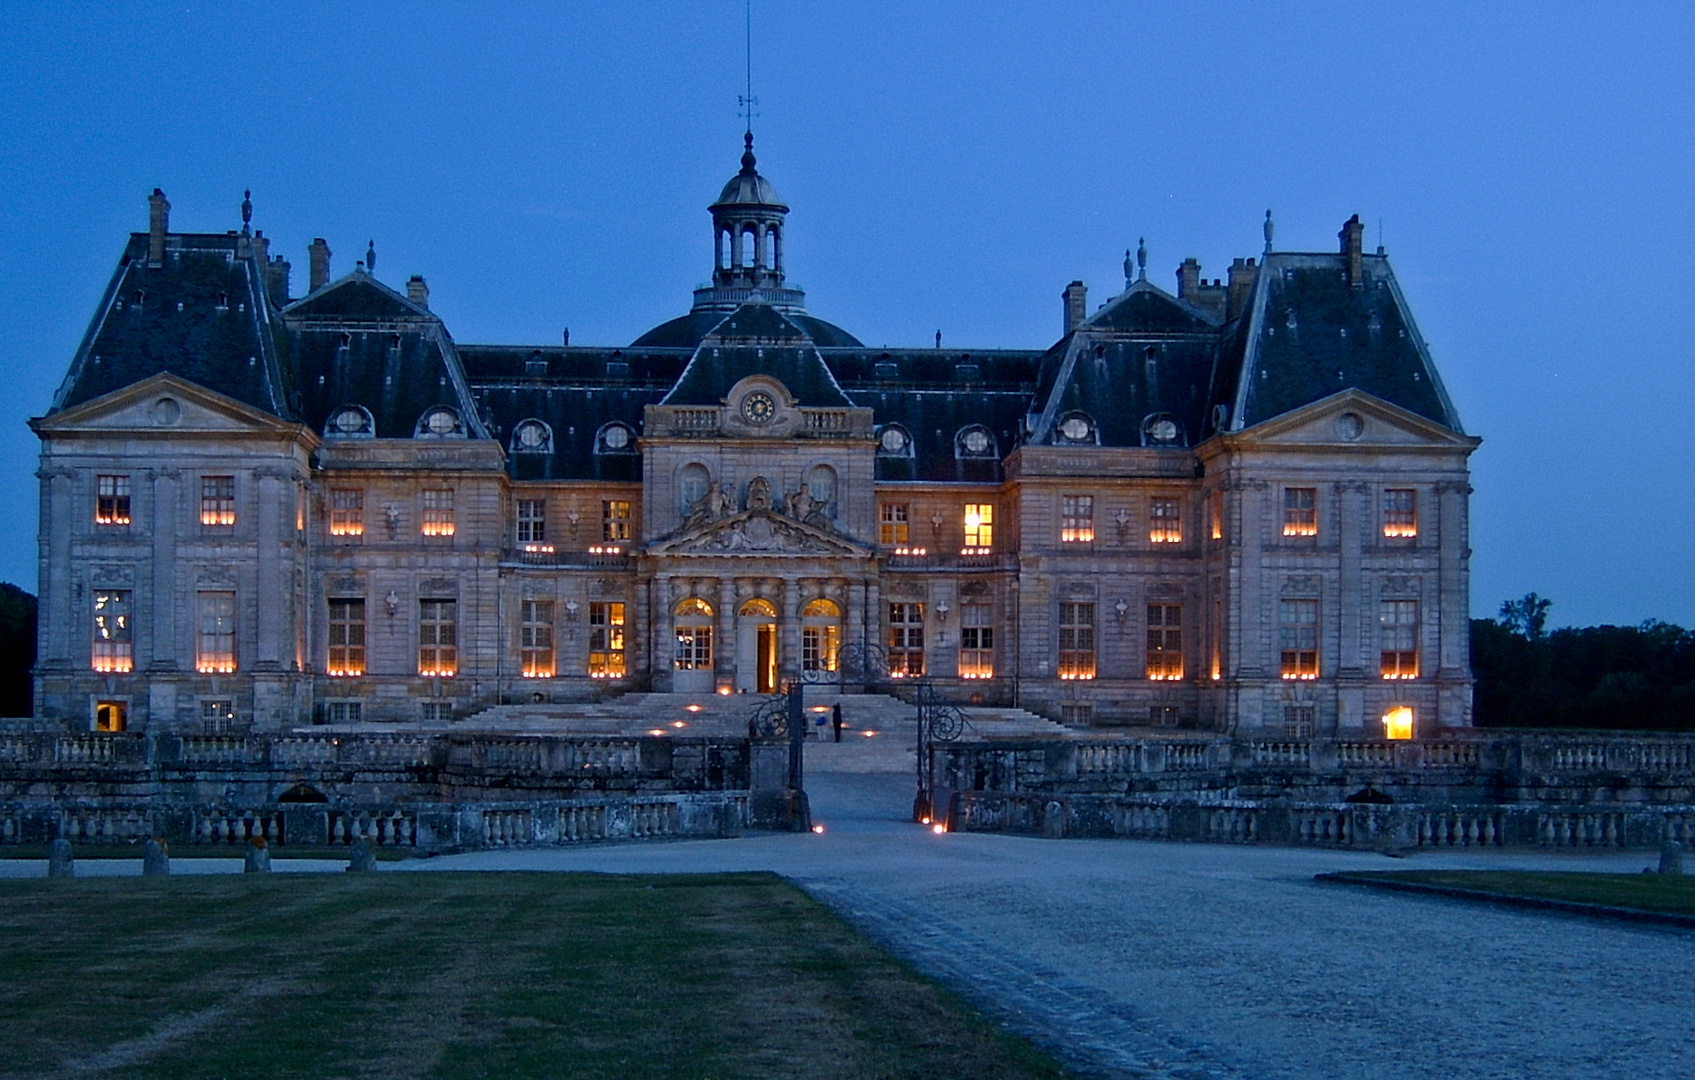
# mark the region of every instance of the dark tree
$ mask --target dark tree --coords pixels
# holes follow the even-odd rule
[[[36,660],[37,634],[37,597],[10,583],[0,583],[0,717],[27,717],[33,714],[33,692],[32,669]]]

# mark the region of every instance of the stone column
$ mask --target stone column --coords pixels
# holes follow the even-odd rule
[[[293,487],[284,483],[284,474],[274,470],[257,470],[255,474],[257,490],[257,555],[256,638],[252,668],[269,672],[285,668],[282,653],[283,585],[282,565],[284,537],[281,502],[286,494],[292,498]],[[288,525],[293,526],[291,504]],[[238,610],[248,607],[244,602]]]
[[[42,479],[39,542],[41,558],[40,585],[42,594],[39,609],[43,632],[40,636],[42,666],[78,666],[73,657],[73,643],[86,636],[91,617],[77,601],[72,584],[72,534],[75,527],[73,471],[65,468],[45,468],[37,474]],[[89,659],[85,654],[81,661],[85,671]]]
[[[1433,610],[1423,614],[1424,620],[1437,626],[1436,668],[1441,704],[1436,722],[1443,726],[1463,726],[1470,723],[1469,648],[1469,482],[1463,478],[1437,484],[1439,503],[1437,521],[1440,564],[1438,588]]]
[[[738,606],[737,579],[727,576],[718,580],[717,616],[715,626],[715,680],[719,686],[727,681],[734,688],[736,684],[739,663]]]
[[[1366,677],[1369,672],[1362,647],[1362,634],[1369,631],[1376,614],[1375,609],[1368,609],[1369,600],[1362,583],[1362,560],[1363,526],[1370,516],[1363,512],[1363,505],[1369,497],[1367,484],[1344,481],[1333,486],[1338,507],[1339,553],[1339,579],[1336,597],[1339,611],[1339,636],[1334,675],[1339,678],[1354,679]]]
[[[181,472],[173,469],[157,469],[147,473],[152,483],[150,515],[153,529],[152,587],[146,594],[139,587],[134,598],[136,616],[151,626],[148,668],[152,670],[170,671],[179,669],[180,647],[177,614],[179,608],[186,610],[192,599],[180,595],[176,578],[177,535],[182,511],[180,495]],[[144,594],[149,602],[144,605],[142,601]]]
[[[784,579],[779,584],[781,599],[779,628],[779,679],[798,677],[800,673],[799,650],[800,634],[800,583],[792,579]]]

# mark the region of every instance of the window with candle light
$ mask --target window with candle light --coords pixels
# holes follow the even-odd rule
[[[328,639],[326,663],[326,673],[331,676],[341,677],[360,676],[365,673],[366,659],[366,604],[364,598],[331,598],[328,602]]]
[[[131,521],[131,481],[129,475],[99,475],[96,479],[97,492],[95,522],[100,525],[129,525]]]
[[[457,648],[456,599],[421,599],[419,603],[419,630],[418,671],[421,676],[451,677],[457,674]]]
[[[1316,505],[1317,489],[1303,488],[1284,488],[1284,513],[1282,534],[1286,537],[1315,537],[1318,532]]]
[[[879,509],[879,541],[884,546],[893,546],[909,544],[909,508],[907,503],[882,503]]]
[[[1154,497],[1149,499],[1149,541],[1155,544],[1170,544],[1181,543],[1183,536],[1181,500],[1171,497]]]
[[[632,503],[626,500],[602,500],[602,540],[610,542],[628,541],[631,537],[632,519]]]
[[[1418,616],[1418,602],[1414,600],[1381,600],[1380,605],[1380,675],[1384,680],[1417,679],[1419,671],[1417,644]]]
[[[959,677],[966,679],[987,679],[993,677],[995,671],[993,609],[990,604],[962,604],[960,611],[960,646],[958,666]]]
[[[336,537],[361,537],[364,531],[363,512],[363,489],[330,489],[330,535]]]
[[[1094,501],[1092,495],[1063,495],[1061,499],[1061,543],[1092,543],[1094,539]]]
[[[1279,604],[1280,677],[1287,680],[1311,680],[1318,678],[1318,660],[1317,641],[1319,604],[1316,599],[1283,599]]]
[[[92,667],[94,671],[104,673],[124,673],[133,670],[133,636],[132,594],[130,590],[96,589],[93,594],[93,622]]]
[[[1096,677],[1095,624],[1095,603],[1064,602],[1059,605],[1059,641],[1058,674],[1061,680],[1088,680]]]
[[[236,522],[235,493],[235,478],[231,476],[204,476],[201,481],[200,521],[203,526],[216,527],[233,527]]]
[[[625,604],[621,602],[590,602],[589,607],[589,674],[591,678],[622,678],[625,674]]]
[[[554,631],[554,602],[550,600],[522,600],[520,607],[520,645],[521,675],[525,678],[552,678],[555,672]]]
[[[1182,680],[1184,673],[1182,642],[1182,608],[1180,604],[1148,604],[1146,638],[1147,642],[1146,673],[1148,679],[1158,681]]]
[[[1386,489],[1383,494],[1383,522],[1382,533],[1385,538],[1396,539],[1410,539],[1418,536],[1418,527],[1416,505],[1416,491],[1412,489]]]
[[[895,602],[887,604],[888,664],[891,677],[899,678],[923,676],[925,668],[924,604],[920,603]]]
[[[196,668],[198,672],[216,674],[233,673],[236,669],[236,597],[234,591],[202,591],[197,594],[198,629]]]
[[[422,493],[422,515],[420,527],[422,535],[428,537],[452,537],[456,530],[453,490],[447,489],[425,489]]]
[[[963,554],[988,554],[992,548],[993,542],[993,504],[966,504],[963,512],[964,542]]]

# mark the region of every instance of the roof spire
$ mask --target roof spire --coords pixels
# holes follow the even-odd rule
[[[244,192],[244,198],[241,204],[241,215],[244,235],[248,233],[252,215],[251,190],[247,188]]]

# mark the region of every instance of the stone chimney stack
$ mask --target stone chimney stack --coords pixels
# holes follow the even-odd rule
[[[149,249],[148,262],[150,266],[162,266],[166,234],[168,230],[170,205],[161,189],[156,187],[148,198],[149,212]]]
[[[330,264],[331,252],[324,238],[315,238],[309,246],[309,293],[315,292],[330,281]]]
[[[266,262],[266,284],[269,297],[274,304],[279,307],[285,306],[290,302],[291,276],[291,263],[279,255]]]
[[[1178,269],[1178,297],[1193,300],[1199,290],[1201,282],[1200,275],[1200,265],[1197,259],[1191,257],[1184,260]]]
[[[1363,225],[1360,221],[1359,214],[1355,214],[1344,225],[1338,235],[1340,240],[1340,251],[1345,257],[1347,279],[1350,285],[1357,286],[1363,284]]]
[[[1086,298],[1087,288],[1081,280],[1074,280],[1067,285],[1062,294],[1064,302],[1064,322],[1063,333],[1069,333],[1083,323],[1087,317]]]
[[[423,276],[414,273],[407,281],[406,291],[408,300],[422,308],[428,310],[429,289]]]
[[[1226,321],[1233,320],[1241,314],[1257,279],[1258,269],[1254,259],[1235,258],[1229,270]]]

